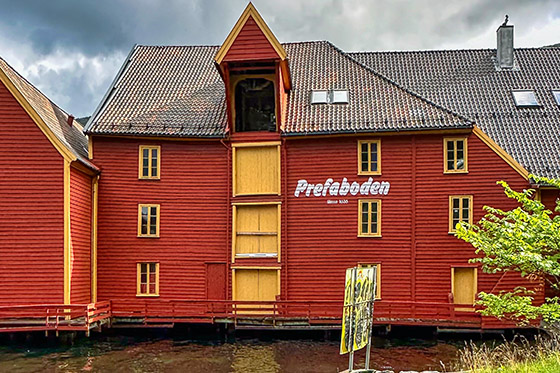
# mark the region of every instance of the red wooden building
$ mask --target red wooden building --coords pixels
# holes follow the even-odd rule
[[[380,324],[492,328],[513,326],[475,314],[472,304],[477,291],[495,292],[521,285],[538,286],[514,274],[485,274],[468,260],[474,256],[473,248],[452,235],[456,222],[480,220],[484,204],[507,209],[515,207],[495,181],[504,179],[515,189],[538,187],[540,198],[552,207],[559,191],[531,183],[529,173],[560,177],[560,93],[554,90],[560,80],[560,73],[529,65],[528,55],[546,56],[548,67],[560,63],[560,51],[518,50],[507,44],[511,25],[498,29],[498,52],[454,51],[446,60],[435,52],[401,53],[345,53],[328,42],[280,43],[250,3],[221,46],[135,46],[84,130],[89,137],[88,153],[83,145],[72,161],[57,155],[26,108],[6,92],[2,97],[16,108],[1,111],[0,115],[19,113],[37,133],[37,140],[55,155],[47,157],[34,142],[31,148],[53,174],[52,215],[61,217],[48,232],[53,237],[52,250],[60,248],[60,263],[50,255],[52,272],[70,282],[45,286],[43,303],[58,296],[67,303],[111,303],[106,316],[135,326],[169,326],[181,322],[233,322],[238,327],[336,327],[340,325],[345,268],[358,265],[379,267],[376,322]],[[8,304],[31,302],[33,294],[18,293]],[[20,208],[24,223],[38,212]],[[13,220],[21,236],[29,226]],[[13,230],[0,248],[9,251]],[[532,90],[536,90],[537,106],[529,103]],[[22,176],[37,180],[23,165]],[[542,302],[545,293],[540,287],[535,298]],[[40,194],[31,192],[29,207]],[[100,170],[98,205],[95,191]],[[70,170],[70,184],[66,185],[66,167]],[[91,270],[91,279],[78,275]],[[444,64],[460,61],[460,68]],[[46,185],[29,183],[42,191]],[[75,123],[64,130],[80,128]]]

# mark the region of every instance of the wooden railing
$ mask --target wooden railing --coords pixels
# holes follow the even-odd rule
[[[304,322],[310,325],[318,324],[333,325],[340,325],[342,314],[342,302],[332,301],[274,301],[268,302],[248,301],[188,300],[135,299],[137,300],[112,300],[112,315],[118,319],[142,319],[145,324],[193,322],[204,323],[211,323],[224,321],[237,322],[250,320],[259,321],[264,324],[290,323],[295,324]],[[472,305],[465,305],[431,302],[387,301],[377,301],[375,305],[374,322],[378,324],[429,325],[474,327],[480,327],[482,318],[479,314],[474,312]]]
[[[111,303],[108,301],[95,303],[74,305],[52,304],[30,305],[0,306],[0,332],[35,331],[83,331],[88,332],[93,328],[111,320]]]

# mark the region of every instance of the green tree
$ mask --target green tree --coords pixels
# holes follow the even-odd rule
[[[493,273],[512,271],[517,272],[543,286],[547,285],[559,291],[560,269],[560,215],[549,210],[539,201],[533,198],[535,190],[529,189],[521,192],[515,191],[504,181],[498,181],[508,197],[517,201],[520,205],[512,210],[506,211],[491,207],[485,206],[486,215],[476,224],[461,223],[457,225],[456,236],[461,239],[472,244],[480,256],[471,260],[472,263],[480,263],[484,272]],[[560,298],[546,298],[544,305],[534,305],[534,290],[520,287],[508,292],[502,292],[498,294],[479,293],[477,303],[483,307],[481,311],[483,315],[514,319],[521,325],[539,317],[548,322],[560,321]],[[551,179],[530,175],[536,182],[560,188],[560,179]],[[555,212],[560,212],[560,199],[555,208]]]

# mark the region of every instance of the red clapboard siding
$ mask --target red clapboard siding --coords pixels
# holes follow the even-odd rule
[[[94,162],[103,170],[99,183],[98,238],[98,300],[136,298],[136,262],[158,261],[160,265],[160,299],[206,299],[206,262],[229,262],[229,245],[227,237],[228,211],[227,200],[229,175],[228,168],[228,149],[217,141],[209,142],[120,140],[94,138],[95,144]],[[161,145],[161,180],[138,180],[138,161],[139,145]],[[161,204],[160,238],[137,238],[138,203]]]
[[[71,271],[71,304],[89,303],[91,300],[91,229],[92,207],[92,185],[91,177],[78,170],[71,168],[71,190],[70,194],[71,232],[71,261],[70,265]]]
[[[390,181],[391,189],[387,196],[307,197],[296,198],[293,193],[299,179],[305,179],[312,183],[323,183],[329,176],[338,182],[345,176],[350,181],[366,182],[368,176],[357,176],[357,138],[290,141],[287,146],[287,201],[283,207],[288,212],[287,239],[287,287],[289,299],[341,299],[343,292],[344,270],[361,262],[382,263],[382,300],[413,300],[427,302],[447,302],[451,287],[451,267],[469,265],[468,260],[475,256],[473,247],[448,233],[449,195],[469,194],[474,196],[474,221],[483,217],[482,205],[510,208],[517,206],[504,195],[502,188],[495,183],[498,178],[508,181],[512,187],[520,190],[527,187],[527,182],[474,135],[469,135],[469,174],[443,175],[443,136],[424,135],[414,137],[408,136],[382,137],[382,176],[374,176],[374,180]],[[358,202],[359,198],[378,198],[382,200],[382,238],[357,238]],[[491,291],[500,276],[479,273],[479,290]],[[328,205],[327,199],[348,199],[348,204]],[[522,285],[523,281],[515,280],[510,285]],[[413,151],[417,161],[413,164]],[[415,199],[411,197],[414,189]],[[414,219],[414,231],[411,224]]]
[[[64,166],[62,157],[2,83],[0,83],[0,209],[0,282],[0,304],[63,303],[63,242],[64,238],[63,211],[63,186]]]
[[[240,61],[279,59],[278,55],[264,34],[251,16],[247,21],[239,33],[226,54],[223,61],[227,62]]]

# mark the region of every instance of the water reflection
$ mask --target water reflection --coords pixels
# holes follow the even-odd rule
[[[176,339],[172,339],[117,337],[99,337],[79,340],[74,346],[64,346],[12,347],[5,341],[0,347],[0,372],[199,372],[229,372],[233,373],[256,372],[337,372],[347,368],[347,355],[341,356],[338,352],[338,341],[282,340],[260,341],[255,339],[239,340],[235,343],[205,343]],[[452,344],[440,341],[382,339],[376,337],[375,346],[372,350],[372,366],[378,369],[391,368],[398,371],[409,369],[420,370],[441,369],[440,361],[447,365],[455,358],[457,348]],[[362,351],[356,354],[356,367],[363,366],[366,354]]]

